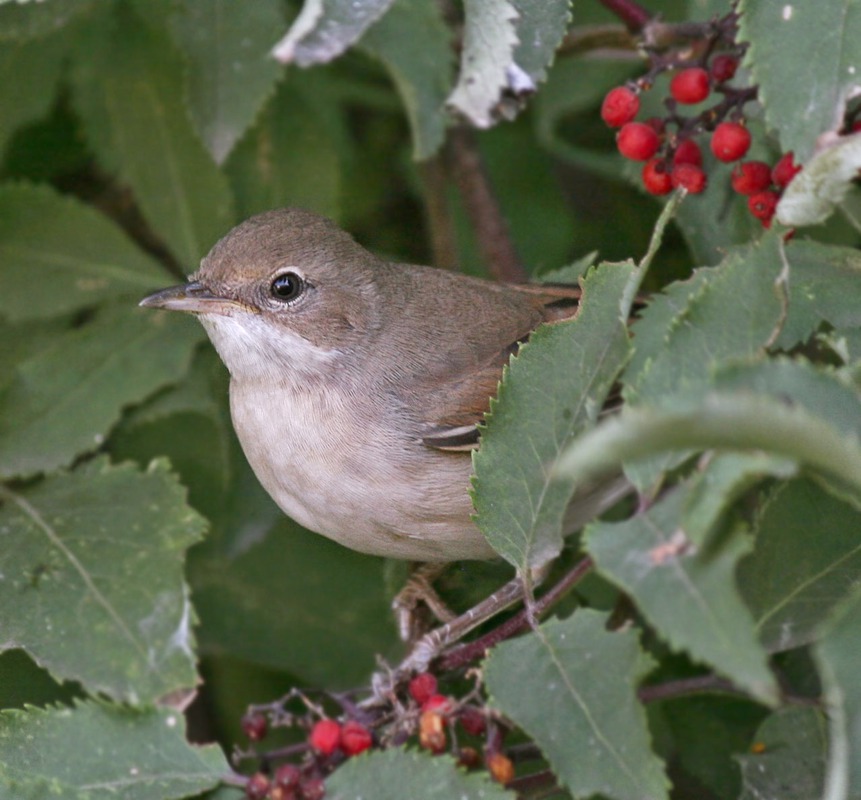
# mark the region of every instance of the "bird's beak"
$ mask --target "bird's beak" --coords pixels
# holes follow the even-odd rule
[[[139,302],[140,307],[155,308],[201,314],[224,314],[229,313],[231,309],[235,310],[237,304],[233,301],[213,294],[199,282],[190,282],[183,285],[167,288],[151,294]]]

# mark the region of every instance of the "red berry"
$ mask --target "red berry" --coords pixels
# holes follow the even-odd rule
[[[447,713],[451,708],[451,700],[447,697],[440,694],[433,694],[422,705],[422,712],[433,711],[443,714]]]
[[[710,72],[712,77],[718,84],[733,79],[739,64],[737,57],[726,54],[718,54],[713,59],[710,66]]]
[[[791,151],[782,156],[773,168],[771,176],[773,184],[781,188],[785,188],[802,168],[794,163],[794,153]]]
[[[620,127],[635,118],[640,106],[640,100],[636,93],[626,87],[616,87],[608,92],[604,99],[601,110],[601,117],[609,127]]]
[[[354,756],[370,748],[373,743],[373,738],[369,730],[363,725],[356,721],[348,721],[342,726],[340,743],[342,749],[347,756]]]
[[[259,741],[266,737],[268,729],[268,725],[266,717],[261,713],[251,712],[242,717],[241,724],[241,728],[250,741]]]
[[[771,183],[771,170],[768,164],[760,161],[748,161],[737,164],[732,171],[731,182],[733,190],[742,195],[751,195],[768,189]]]
[[[701,102],[707,98],[710,92],[709,75],[704,69],[697,67],[682,70],[673,77],[670,84],[670,93],[675,100],[684,104],[695,104]]]
[[[323,780],[319,778],[309,778],[300,788],[300,792],[302,800],[322,800],[325,796],[325,785]]]
[[[731,162],[742,158],[747,152],[751,143],[751,134],[742,124],[731,122],[723,122],[716,127],[711,140],[711,149],[716,158],[724,162]]]
[[[643,123],[629,122],[622,127],[617,135],[617,146],[619,151],[624,157],[637,161],[646,161],[654,156],[660,144],[659,136],[652,127]]]
[[[302,777],[300,769],[296,765],[287,763],[280,766],[276,771],[274,777],[274,785],[279,788],[286,791],[291,791],[297,788]]]
[[[266,775],[259,772],[252,775],[248,780],[245,786],[245,793],[247,800],[264,800],[268,795],[270,788],[270,782]]]
[[[779,199],[779,195],[773,191],[764,191],[753,195],[748,198],[748,205],[752,214],[764,223],[769,223],[774,215]]]
[[[661,159],[653,158],[644,165],[642,173],[642,178],[645,189],[650,193],[657,196],[664,195],[670,192],[673,187],[671,175],[665,162]]]
[[[459,717],[459,721],[466,732],[472,735],[479,736],[484,733],[486,726],[486,721],[484,716],[479,709],[473,706],[466,706],[461,709]]]
[[[409,685],[409,692],[416,702],[421,705],[425,703],[432,695],[436,694],[438,685],[436,677],[428,672],[417,674],[410,682]]]
[[[701,168],[692,164],[681,164],[673,169],[672,176],[672,180],[673,186],[683,188],[694,195],[703,192],[707,184],[707,177]]]
[[[690,139],[685,139],[679,143],[673,156],[673,164],[676,165],[684,163],[692,164],[696,166],[702,166],[702,153],[698,144],[694,141]]]
[[[308,740],[312,747],[323,755],[330,755],[338,748],[341,738],[341,726],[337,721],[330,719],[321,719],[314,724],[309,735]]]

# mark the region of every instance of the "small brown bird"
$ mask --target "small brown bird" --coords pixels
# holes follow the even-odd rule
[[[330,221],[301,209],[282,209],[251,217],[217,243],[187,284],[149,295],[140,305],[196,313],[229,371],[232,419],[242,447],[259,480],[283,511],[306,527],[358,551],[387,557],[432,562],[491,558],[495,555],[474,523],[470,496],[471,450],[478,444],[478,429],[509,358],[539,324],[568,318],[576,314],[580,292],[576,287],[503,285],[431,268],[387,262],[371,254]]]

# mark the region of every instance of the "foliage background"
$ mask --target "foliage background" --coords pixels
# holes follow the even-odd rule
[[[294,203],[333,217],[370,249],[393,258],[493,274],[485,237],[475,231],[477,177],[464,166],[480,157],[519,262],[534,278],[595,252],[606,262],[643,257],[661,206],[639,191],[596,112],[607,89],[643,71],[635,52],[515,51],[540,86],[513,120],[491,125],[493,103],[467,97],[438,6],[422,0],[400,0],[330,64],[282,67],[268,55],[299,9],[275,0],[69,0],[0,4],[0,489],[0,708],[0,785],[4,797],[31,797],[51,786],[76,799],[127,790],[118,776],[137,769],[133,797],[183,797],[211,788],[228,769],[217,747],[186,747],[180,716],[162,701],[202,684],[188,715],[191,739],[233,745],[246,704],[274,698],[292,686],[345,688],[366,682],[378,656],[400,655],[387,608],[399,568],[340,548],[286,520],[256,484],[234,439],[226,406],[226,374],[194,321],[137,310],[136,301],[149,291],[180,281],[232,224],[260,210]],[[712,165],[709,193],[684,202],[643,285],[665,291],[600,375],[609,387],[624,367],[625,397],[643,412],[585,439],[564,467],[572,482],[607,459],[624,462],[646,496],[665,472],[680,487],[645,516],[590,527],[584,544],[599,566],[575,597],[589,609],[496,650],[486,666],[491,701],[532,736],[572,797],[666,796],[669,773],[675,797],[861,797],[858,682],[859,486],[861,278],[858,189],[831,216],[821,197],[848,184],[861,162],[855,137],[814,167],[817,138],[837,127],[861,66],[861,11],[854,0],[797,5],[798,24],[773,48],[774,21],[786,4],[751,0],[741,4],[749,81],[760,83],[763,110],[750,119],[759,158],[794,149],[816,183],[798,191],[801,223],[828,216],[789,245],[762,231],[728,190],[728,168]],[[566,634],[579,641],[566,664],[591,651],[613,689],[589,710],[603,720],[625,700],[628,716],[603,734],[631,755],[629,784],[592,749],[594,730],[554,694],[522,691],[518,663],[541,675]],[[483,77],[506,66],[505,21],[539,4],[467,1],[463,46],[487,57]],[[633,552],[648,558],[682,525],[700,554],[652,584],[631,567]],[[542,374],[525,353],[494,416],[544,418],[545,393],[517,392]],[[442,589],[462,608],[507,576],[506,566],[477,564],[454,568]],[[705,667],[742,689],[653,696],[646,715],[631,688],[647,674],[652,685],[700,677]],[[578,0],[537,25],[584,36],[619,21],[596,1]],[[522,442],[523,430],[492,419],[476,503],[506,472],[506,435]],[[653,0],[648,7],[668,21],[705,20],[729,10],[725,0]],[[620,291],[592,272],[597,326],[588,343],[618,332]],[[353,787],[372,774],[406,776],[429,788],[426,758],[395,761],[350,765]],[[633,596],[641,635],[606,633],[600,614],[615,608],[621,589]],[[725,454],[692,471],[666,449],[757,448],[756,454]],[[533,565],[555,546],[551,536],[502,555],[515,566]],[[452,129],[440,106],[451,91],[481,129]],[[471,44],[471,24],[495,46]],[[540,343],[566,359],[566,341]],[[547,716],[556,707],[570,710],[552,728]],[[330,61],[309,47],[293,58]],[[511,521],[485,518],[491,536]],[[504,793],[488,783],[456,790]],[[595,425],[587,418],[567,438]]]

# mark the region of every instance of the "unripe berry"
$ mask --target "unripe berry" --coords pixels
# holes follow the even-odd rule
[[[458,753],[458,765],[467,769],[473,769],[479,766],[481,762],[480,754],[475,748],[469,747],[461,747]]]
[[[434,711],[423,711],[419,719],[419,742],[422,747],[436,754],[442,753],[446,748],[446,738],[444,721],[442,716],[438,713]]]
[[[435,694],[427,698],[422,705],[422,711],[434,711],[441,714],[446,714],[451,710],[452,704],[449,698],[440,694]]]
[[[259,741],[266,737],[268,729],[268,725],[266,717],[262,714],[255,712],[244,715],[241,721],[241,728],[250,741]]]
[[[709,75],[704,69],[697,67],[682,70],[673,77],[670,84],[670,95],[678,102],[684,104],[695,104],[701,102],[707,98],[710,92]]]
[[[691,164],[681,164],[674,168],[671,176],[672,180],[673,186],[683,188],[693,194],[698,194],[705,190],[707,183],[707,177],[701,168]]]
[[[340,742],[341,748],[347,756],[354,756],[370,748],[373,743],[373,738],[369,730],[359,722],[351,720],[345,723],[341,730],[341,737]]]
[[[671,175],[665,162],[661,159],[653,158],[644,165],[642,173],[642,178],[645,189],[650,193],[657,196],[664,195],[672,191],[673,185]]]
[[[323,780],[319,778],[310,778],[303,783],[301,787],[301,796],[303,800],[322,800],[325,796],[325,785]]]
[[[300,769],[295,764],[283,764],[275,771],[274,780],[275,787],[283,790],[290,791],[295,790],[298,786],[302,777]]]
[[[495,752],[487,756],[486,760],[486,764],[492,778],[499,783],[505,785],[514,779],[515,775],[515,771],[512,761],[500,752]]]
[[[711,149],[716,158],[724,162],[731,162],[742,158],[747,152],[751,143],[751,134],[743,125],[733,122],[723,122],[716,127],[711,140]]]
[[[775,213],[779,199],[779,195],[775,192],[771,191],[763,191],[749,197],[748,204],[751,213],[765,224],[769,224]]]
[[[601,110],[601,117],[609,127],[620,127],[635,118],[640,106],[639,96],[627,87],[616,87],[608,92],[604,99]]]
[[[659,137],[652,127],[643,123],[629,122],[622,127],[617,135],[617,146],[619,151],[624,157],[637,161],[646,161],[656,154],[660,143]]]
[[[473,706],[465,706],[460,710],[459,720],[462,726],[467,733],[476,736],[483,734],[486,728],[486,719],[479,709]]]
[[[266,775],[259,772],[252,775],[248,780],[245,786],[245,793],[247,800],[264,800],[268,795],[270,788],[270,782]]]
[[[336,720],[328,719],[321,719],[315,723],[310,732],[308,740],[312,747],[323,755],[331,755],[339,746],[341,738],[341,726]]]
[[[732,171],[731,182],[733,190],[742,195],[751,195],[768,189],[771,183],[771,170],[768,164],[760,161],[747,161],[736,165]]]
[[[425,703],[427,699],[436,693],[438,684],[435,676],[426,672],[417,675],[409,682],[409,691],[414,700],[421,705]]]
[[[710,66],[710,73],[715,82],[720,83],[730,80],[734,77],[739,63],[736,57],[726,54],[718,54],[713,59]]]
[[[684,163],[692,164],[696,166],[702,166],[702,153],[698,144],[694,141],[690,139],[685,139],[679,143],[673,156],[673,164],[676,165]]]
[[[801,171],[801,166],[795,164],[794,159],[794,153],[791,151],[782,156],[773,168],[771,177],[774,184],[781,188],[785,188],[792,180],[797,173]]]

